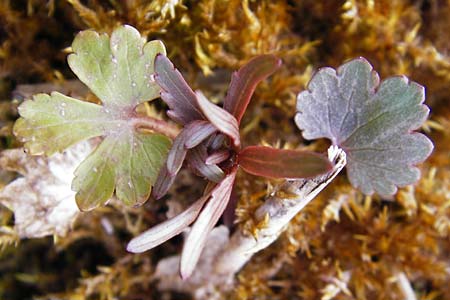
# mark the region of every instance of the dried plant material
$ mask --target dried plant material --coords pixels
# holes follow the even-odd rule
[[[18,235],[17,230],[12,227],[6,226],[1,226],[0,229],[0,254],[11,245],[17,246],[18,245],[20,240],[20,236]],[[0,198],[0,202],[1,204],[1,200]]]
[[[31,154],[45,154],[49,155],[62,150],[82,140],[102,135],[104,139],[95,150],[76,170],[72,188],[77,191],[76,197],[78,206],[83,210],[90,210],[104,203],[111,198],[115,189],[117,198],[128,204],[139,205],[146,201],[150,194],[152,185],[155,181],[170,143],[168,138],[160,134],[152,134],[140,132],[137,127],[143,122],[136,114],[135,109],[138,104],[155,99],[159,94],[159,88],[152,79],[153,73],[153,60],[157,53],[165,53],[165,48],[161,42],[153,41],[145,44],[137,30],[129,26],[123,26],[114,31],[110,38],[106,35],[100,35],[92,31],[81,32],[75,39],[72,46],[74,53],[69,56],[68,61],[73,71],[96,95],[104,105],[85,102],[55,92],[50,95],[40,94],[22,104],[19,109],[22,118],[17,121],[14,128],[15,134],[20,137]]]
[[[413,131],[419,128],[428,116],[429,110],[424,104],[424,88],[404,77],[395,77],[389,78],[380,83],[378,75],[367,61],[361,58],[350,61],[336,70],[329,68],[322,68],[312,77],[307,90],[298,95],[296,122],[306,139],[327,138],[344,149],[348,156],[348,174],[351,184],[367,194],[378,193],[382,195],[393,195],[397,190],[397,186],[404,186],[416,182],[420,177],[420,172],[414,165],[424,161],[430,154],[433,148],[432,142],[424,135]]]
[[[324,276],[323,280],[329,283],[321,290],[322,295],[321,300],[331,300],[335,298],[338,294],[342,293],[348,296],[352,297],[352,294],[348,288],[348,283],[351,277],[351,272],[347,271],[343,271],[345,272],[340,272],[337,277],[332,277]]]
[[[70,95],[76,97],[84,97],[88,92],[88,88],[81,82],[77,80],[68,80],[61,83],[52,83],[30,84],[22,84],[17,86],[13,93],[13,99],[27,99],[31,98],[35,94],[40,93],[44,93],[48,94],[54,91],[57,91],[63,94]]]
[[[182,16],[178,17],[177,12],[186,10],[182,0],[158,0],[146,1],[142,0],[130,1],[116,1],[108,2],[96,1],[88,2],[76,0],[67,0],[71,5],[82,22],[88,27],[97,31],[110,33],[118,26],[122,24],[133,24],[145,36],[166,31],[172,20],[180,21]]]
[[[194,294],[196,299],[220,299],[220,292],[215,285],[217,283],[228,284],[223,281],[221,274],[216,272],[215,267],[215,262],[217,258],[226,246],[229,240],[229,229],[225,226],[221,225],[214,228],[209,234],[207,238],[203,253],[198,262],[198,268],[202,272],[194,272],[190,278],[182,280],[179,275],[180,256],[178,255],[165,258],[158,262],[155,273],[155,277],[159,280],[158,287],[161,290],[168,290],[182,292],[186,292]]]
[[[21,83],[26,83],[39,81],[44,81],[53,82],[57,80],[55,69],[59,69],[59,65],[64,61],[64,56],[60,50],[65,47],[65,41],[69,42],[73,37],[72,32],[63,26],[51,13],[53,0],[49,1],[45,0],[34,0],[19,2],[12,0],[5,0],[0,2],[0,26],[1,30],[0,39],[0,81],[5,80]],[[28,11],[25,7],[27,3],[32,5],[35,9]]]
[[[14,212],[15,222],[15,229],[21,238],[33,238],[51,235],[64,236],[80,212],[75,201],[75,192],[71,190],[71,183],[74,177],[73,172],[80,162],[84,160],[92,149],[89,143],[85,142],[69,148],[63,153],[54,155],[50,158],[36,157],[28,155],[21,149],[4,150],[0,162],[2,168],[17,172],[23,176],[15,180],[0,191],[0,202]]]

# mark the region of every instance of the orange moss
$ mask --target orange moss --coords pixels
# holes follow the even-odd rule
[[[450,2],[446,1],[371,0],[295,1],[202,0],[198,1],[134,0],[127,1],[81,0],[52,1],[36,0],[0,1],[0,88],[10,93],[15,83],[50,82],[72,77],[66,63],[64,49],[70,45],[76,31],[89,28],[107,33],[120,24],[131,24],[149,38],[164,40],[170,56],[193,87],[200,87],[210,98],[221,101],[231,72],[255,55],[274,52],[284,60],[283,68],[258,88],[242,123],[243,142],[250,144],[266,143],[288,148],[306,146],[293,122],[296,94],[303,89],[316,68],[327,65],[335,67],[346,60],[359,56],[367,57],[382,77],[404,74],[427,87],[427,102],[432,108],[432,120],[424,128],[436,144],[434,154],[422,167],[423,178],[416,185],[402,189],[393,199],[366,197],[351,188],[344,176],[338,178],[296,217],[283,236],[273,245],[256,256],[238,276],[238,283],[234,293],[222,296],[231,299],[329,299],[334,295],[335,299],[404,299],[397,274],[404,273],[421,299],[449,299],[450,207],[450,136],[448,132],[450,116],[449,104],[450,66],[448,32],[450,28]],[[174,240],[147,254],[130,258],[123,249],[130,237],[165,218],[163,202],[150,202],[140,210],[118,207],[82,217],[71,235],[57,244],[69,254],[73,245],[88,238],[96,240],[110,250],[114,262],[109,268],[99,268],[97,274],[85,274],[76,288],[62,287],[59,296],[74,300],[88,294],[93,299],[110,299],[114,296],[129,298],[143,296],[161,298],[156,292],[149,296],[149,278],[157,261],[171,253],[179,252],[180,240]],[[252,214],[270,190],[267,182],[246,174],[238,174],[237,189],[239,199],[237,218],[240,228],[256,236],[260,224],[254,224]],[[194,183],[179,185],[171,197],[191,199]],[[110,237],[102,231],[101,219],[106,216],[116,230]],[[321,141],[308,145],[309,149],[326,149],[326,142]],[[46,287],[41,282],[34,282],[34,287]],[[167,294],[167,299],[176,299],[176,295]],[[0,284],[0,292],[6,285]],[[105,284],[112,279],[113,285]]]

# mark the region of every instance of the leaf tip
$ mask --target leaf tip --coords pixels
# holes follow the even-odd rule
[[[134,238],[127,244],[126,249],[126,251],[137,254],[138,253],[142,253],[150,249],[143,249],[141,245],[140,238],[140,236],[138,236]]]

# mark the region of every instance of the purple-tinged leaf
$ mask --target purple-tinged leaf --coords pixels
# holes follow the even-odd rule
[[[226,207],[229,201],[236,175],[237,169],[234,169],[231,173],[224,178],[211,192],[211,197],[196,220],[189,235],[184,244],[181,256],[180,268],[180,272],[183,279],[188,278],[192,273],[196,265],[206,242],[207,237],[211,230],[215,226]]]
[[[231,138],[235,147],[238,148],[240,147],[240,141],[239,126],[234,116],[232,116],[229,112],[210,102],[201,92],[197,91],[196,93],[197,97],[197,102],[200,108],[205,116],[218,130]]]
[[[207,121],[198,120],[193,122],[186,126],[186,136],[187,134],[185,145],[186,148],[189,149],[196,147],[198,145],[211,135],[217,131],[217,128]]]
[[[346,63],[337,69],[323,68],[316,73],[308,85],[308,90],[298,94],[296,122],[305,139],[329,138],[335,145],[339,145],[347,154],[347,173],[352,184],[366,194],[378,193],[382,195],[390,195],[395,193],[398,187],[414,183],[420,176],[420,172],[414,165],[423,161],[428,157],[433,148],[432,142],[425,136],[419,133],[412,133],[413,130],[418,129],[428,116],[429,110],[424,104],[424,88],[402,76],[391,77],[380,83],[378,75],[364,58],[359,58]]]
[[[156,57],[155,62],[155,80],[162,89],[161,96],[162,100],[169,106],[170,110],[168,114],[174,121],[179,122],[184,125],[196,120],[200,120],[204,119],[198,107],[195,94],[186,82],[181,74],[174,66],[166,56],[161,54]]]
[[[226,137],[221,133],[220,133],[213,136],[208,140],[207,145],[208,149],[212,150],[212,151],[220,149],[223,145],[225,141]]]
[[[207,194],[199,199],[181,213],[176,216],[153,227],[141,234],[131,240],[127,246],[127,251],[134,253],[141,253],[151,249],[163,243],[173,237],[179,234],[195,220],[199,214],[204,204],[211,195]]]
[[[185,122],[181,116],[174,111],[170,110],[169,109],[166,113],[170,119],[171,119],[177,123],[180,124],[185,124]],[[166,97],[166,101],[167,103],[167,99]]]
[[[259,176],[271,178],[287,178],[289,179],[313,177],[327,172],[332,169],[332,164],[326,157],[316,153],[303,151],[281,149],[259,146],[251,146],[242,150],[238,156],[238,164],[248,173]]]
[[[233,73],[230,85],[224,103],[224,109],[231,113],[236,119],[239,124],[245,112],[252,95],[257,85],[258,84],[276,71],[281,66],[281,60],[273,55],[262,55],[254,58],[236,72]]]
[[[175,176],[179,171],[181,167],[186,156],[187,150],[196,146],[205,140],[209,136],[214,133],[217,129],[207,121],[200,120],[196,120],[188,124],[178,135],[175,139],[172,146],[167,158],[167,170],[171,176]]]
[[[207,165],[205,162],[207,158],[207,153],[205,145],[199,145],[191,150],[188,155],[189,155],[188,159],[190,166],[203,176],[209,180],[213,182],[219,182],[223,179],[224,175],[223,171],[216,165]]]
[[[207,157],[205,161],[205,162],[207,165],[211,165],[218,164],[224,161],[230,157],[230,151],[225,149],[224,150],[220,150],[215,152]]]
[[[159,199],[165,195],[168,191],[172,185],[176,177],[176,175],[170,175],[167,169],[167,165],[163,164],[161,168],[156,181],[153,188],[152,193],[152,194],[155,199]]]
[[[160,171],[159,175],[155,184],[153,194],[157,200],[167,193],[175,178],[182,166],[189,148],[195,147],[206,139],[217,130],[213,125],[206,121],[201,120],[197,120],[188,124],[178,135],[175,139],[169,152],[166,163]],[[220,181],[223,176],[222,171],[217,166],[213,166],[210,168],[198,167],[203,173],[214,178],[216,182]],[[221,173],[220,177],[216,176]],[[204,155],[206,161],[206,153]]]
[[[171,176],[175,176],[179,171],[181,167],[186,156],[187,150],[184,145],[186,141],[187,136],[185,133],[186,129],[182,130],[175,139],[170,150],[168,154],[166,163],[168,174]]]

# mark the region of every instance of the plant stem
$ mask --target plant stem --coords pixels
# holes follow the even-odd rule
[[[147,116],[139,116],[141,117],[136,117],[130,120],[135,127],[152,130],[152,131],[163,134],[172,139],[173,141],[180,131],[176,126],[165,121],[151,117]]]

